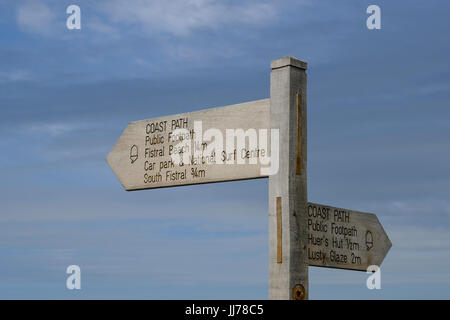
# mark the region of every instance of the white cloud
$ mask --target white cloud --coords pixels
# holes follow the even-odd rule
[[[53,162],[62,161],[78,158],[91,159],[94,157],[102,157],[106,155],[110,146],[105,145],[96,138],[91,137],[104,128],[100,123],[85,121],[56,121],[54,122],[36,122],[23,125],[19,132],[26,135],[31,136],[34,141],[39,141],[37,148],[33,152],[35,161]],[[13,129],[13,132],[17,132],[17,129]],[[92,138],[86,140],[87,136]]]
[[[56,137],[73,131],[82,129],[89,126],[83,123],[56,122],[54,123],[36,123],[26,126],[26,130],[34,134],[38,133],[39,134],[48,135],[52,137]]]
[[[448,83],[435,83],[431,84],[427,84],[424,86],[419,88],[418,90],[419,94],[426,95],[438,94],[444,92],[448,92],[450,89]]]
[[[21,81],[31,80],[32,78],[31,74],[27,71],[23,70],[12,70],[14,71],[6,72],[0,72],[0,83],[6,82],[10,82]]]
[[[88,29],[101,34],[103,35],[107,35],[107,39],[112,39],[116,40],[120,38],[120,33],[117,27],[105,23],[96,17],[91,17],[86,23],[86,25]]]
[[[448,227],[443,227],[428,228],[416,226],[410,226],[406,227],[398,227],[390,231],[390,235],[392,242],[398,250],[411,250],[416,253],[421,250],[430,252],[433,251],[443,253],[448,252],[444,255],[450,258],[450,231]],[[438,261],[441,259],[436,257]]]
[[[407,199],[387,202],[383,204],[381,203],[376,203],[366,204],[368,211],[374,212],[383,213],[383,219],[390,221],[394,226],[399,224],[406,226],[416,225],[418,223],[424,223],[428,225],[437,225],[440,223],[442,227],[448,227],[450,224],[450,202],[445,199],[431,199],[421,198],[419,199]]]
[[[86,19],[85,24],[91,31],[102,34],[106,34],[114,38],[119,37],[121,28],[136,26],[138,30],[148,34],[166,33],[178,36],[186,36],[201,28],[215,29],[226,26],[257,25],[264,25],[273,21],[279,13],[280,3],[276,3],[266,0],[260,1],[252,0],[232,2],[217,0],[131,0],[127,1],[111,0],[86,5],[80,8],[86,10],[87,16],[82,15],[82,19]],[[65,12],[57,12],[51,2],[43,0],[37,1],[28,1],[17,6],[17,22],[20,28],[24,31],[48,36],[58,34],[66,27],[62,24],[56,28],[57,17],[65,18]]]
[[[55,19],[55,16],[48,6],[41,2],[34,1],[32,2],[30,1],[18,7],[17,22],[20,27],[24,30],[30,32],[38,33],[47,35],[52,32],[52,25]]]
[[[227,4],[222,1],[212,0],[175,0],[171,1],[159,0],[143,0],[123,1],[113,0],[105,3],[100,6],[100,10],[104,12],[113,22],[118,22],[130,25],[139,24],[146,32],[165,32],[180,36],[189,34],[196,29],[203,28],[216,28],[227,25],[238,25],[242,24],[251,25],[265,24],[271,20],[276,16],[276,8],[273,3],[252,1],[240,2],[232,4]]]

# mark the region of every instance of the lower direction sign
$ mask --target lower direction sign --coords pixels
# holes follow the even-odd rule
[[[361,212],[312,203],[307,203],[307,219],[308,243],[307,250],[308,264],[313,266],[339,268],[366,271],[369,265],[374,265],[380,266],[384,258],[392,245],[387,235],[375,214]]]

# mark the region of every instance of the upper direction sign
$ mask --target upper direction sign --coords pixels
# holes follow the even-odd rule
[[[126,190],[133,190],[235,180],[268,177],[263,168],[270,167],[270,139],[271,135],[269,119],[270,107],[270,99],[265,99],[245,103],[164,117],[133,122],[129,124],[107,157],[107,161]]]
[[[312,203],[307,203],[307,220],[308,246],[307,250],[308,264],[314,266],[359,270],[366,271],[368,266],[373,265],[380,266],[384,258],[392,245],[391,242],[377,218],[374,214],[361,212]]]

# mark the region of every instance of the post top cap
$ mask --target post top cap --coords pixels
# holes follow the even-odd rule
[[[307,63],[291,56],[287,56],[276,60],[271,61],[271,69],[275,69],[284,67],[289,66],[293,66],[302,69],[306,70],[307,68]]]

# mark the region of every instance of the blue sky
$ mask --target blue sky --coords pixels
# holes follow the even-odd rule
[[[269,96],[270,61],[290,54],[308,62],[308,192],[310,201],[376,213],[394,244],[382,266],[382,290],[368,290],[365,285],[367,275],[360,272],[310,268],[310,299],[450,298],[450,124],[449,3],[445,1],[309,1],[177,1],[59,1],[0,1],[0,233],[0,298],[39,298],[83,299],[98,298],[198,299],[266,299],[268,295],[268,185],[266,179],[131,192],[125,192],[105,161],[105,157],[130,121],[265,98]],[[69,291],[65,286],[67,265],[78,264],[82,272],[82,289]],[[382,14],[382,29],[371,31],[365,28],[368,4],[379,4]],[[81,6],[82,30],[68,30],[65,25],[67,5]]]

